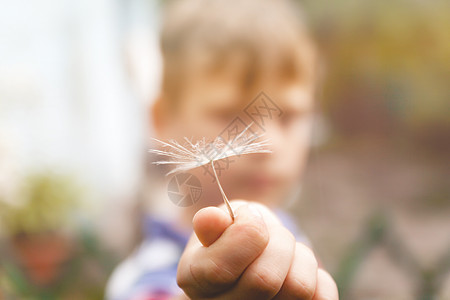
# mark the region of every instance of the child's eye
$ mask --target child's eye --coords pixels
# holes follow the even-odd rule
[[[284,112],[281,117],[280,120],[282,125],[284,126],[288,126],[292,124],[294,122],[300,120],[304,118],[306,114],[306,112]]]
[[[281,117],[281,122],[283,125],[287,125],[291,123],[295,118],[295,113],[289,112],[284,112]]]
[[[210,117],[216,120],[221,121],[227,122],[232,120],[236,115],[236,111],[234,110],[217,110],[215,111],[211,111],[210,113]]]

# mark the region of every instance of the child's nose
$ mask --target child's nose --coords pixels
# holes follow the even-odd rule
[[[268,148],[273,152],[275,152],[280,149],[283,145],[284,132],[283,131],[280,125],[275,121],[270,121],[265,124],[264,128],[264,132],[263,139],[267,139],[269,144]]]

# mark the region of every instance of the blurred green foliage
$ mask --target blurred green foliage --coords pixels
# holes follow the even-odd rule
[[[54,300],[61,299],[84,300],[97,300],[104,299],[105,285],[108,278],[117,262],[117,258],[102,246],[101,242],[96,235],[92,232],[91,228],[80,229],[77,231],[75,243],[77,245],[76,250],[69,260],[64,263],[62,272],[55,281],[48,285],[43,286],[35,284],[27,275],[25,271],[17,261],[9,255],[7,249],[0,247],[0,257],[5,258],[0,261],[0,299],[11,299]]]
[[[431,142],[434,147],[448,147],[442,139],[450,132],[449,104],[450,92],[447,85],[450,80],[450,41],[448,37],[450,25],[450,2],[442,0],[424,1],[391,0],[369,1],[341,0],[343,1],[302,0],[303,5],[325,61],[325,80],[323,88],[322,106],[338,134],[358,133],[362,136],[369,136],[373,133],[387,135],[398,131],[402,137],[406,132],[410,142],[418,141],[420,145],[424,139]]]
[[[13,236],[17,234],[30,234],[48,231],[53,231],[58,230],[69,224],[76,206],[80,199],[81,192],[74,179],[69,176],[50,172],[43,172],[29,175],[23,181],[19,189],[15,195],[14,199],[7,201],[0,201],[0,223],[8,235]]]
[[[447,164],[450,147],[450,33],[450,0],[417,1],[411,0],[390,0],[368,1],[346,0],[336,1],[314,0],[298,0],[303,7],[320,52],[324,67],[324,78],[319,89],[320,106],[332,131],[330,143],[338,140],[340,145],[346,145],[348,153],[357,148],[355,141],[367,142],[372,155],[380,152],[389,153],[388,157],[411,156],[424,161],[435,161],[437,166]],[[415,288],[416,299],[436,299],[443,286],[443,279],[450,269],[450,247],[435,266],[425,270],[412,255],[403,237],[395,234],[389,210],[394,208],[375,212],[362,231],[361,235],[350,244],[334,275],[339,287],[342,298],[349,299],[354,286],[354,280],[372,250],[380,246],[385,247],[389,255],[400,269],[416,277]],[[425,196],[420,208],[435,206],[439,211],[448,201],[447,177],[431,163],[429,167],[437,174]],[[387,187],[380,185],[380,190]]]

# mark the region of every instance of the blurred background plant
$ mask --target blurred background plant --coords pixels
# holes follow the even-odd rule
[[[450,75],[450,41],[447,37],[450,26],[449,2],[441,0],[431,1],[374,1],[364,2],[345,0],[332,5],[326,1],[306,1],[302,1],[305,6],[325,61],[326,75],[322,98],[322,106],[332,125],[333,131],[337,133],[334,137],[369,139],[376,137],[388,138],[401,143],[415,144],[421,150],[435,152],[445,155],[450,149],[449,135],[450,131],[449,107],[450,91],[447,86]]]
[[[26,236],[41,233],[57,231],[69,227],[73,218],[79,196],[79,191],[71,179],[64,175],[48,173],[29,174],[27,178],[23,179],[21,187],[12,200],[7,201],[0,199],[0,220],[4,233],[10,237]]]
[[[82,207],[83,188],[71,176],[53,171],[42,171],[26,175],[16,187],[17,191],[11,191],[8,200],[0,198],[0,226],[2,233],[0,248],[0,282],[4,299],[59,299],[69,297],[73,299],[103,299],[103,283],[114,263],[108,257],[107,251],[101,249],[98,240],[93,233],[83,229],[77,217]]]
[[[337,2],[301,0],[323,57],[324,76],[318,97],[321,116],[315,130],[317,141],[306,173],[301,204],[293,208],[300,218],[300,223],[307,229],[320,256],[336,278],[343,299],[450,299],[450,187],[448,183],[450,162],[448,154],[450,150],[450,90],[447,83],[450,79],[450,39],[446,38],[450,24],[450,2],[441,0],[431,1],[358,1],[346,0]]]

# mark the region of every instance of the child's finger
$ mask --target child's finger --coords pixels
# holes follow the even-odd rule
[[[328,273],[322,269],[318,268],[317,279],[317,285],[315,294],[313,298],[313,300],[323,300],[328,299],[333,300],[337,300],[339,299],[338,290],[335,282],[329,273]]]
[[[279,292],[288,273],[293,260],[296,246],[295,238],[266,207],[258,204],[254,204],[263,212],[264,219],[268,229],[270,239],[263,253],[256,258],[246,269],[232,289],[217,299],[271,299]]]
[[[219,208],[215,207],[207,207],[202,209],[197,212],[193,219],[193,227],[196,234],[200,242],[206,247],[210,246],[212,244],[218,239],[228,226],[232,224],[232,220],[228,213]]]
[[[186,294],[192,297],[207,297],[223,291],[231,286],[241,275],[247,267],[250,264],[262,253],[267,245],[269,238],[268,230],[261,214],[255,207],[246,205],[236,209],[236,217],[233,223],[227,227],[221,236],[212,244],[208,247],[202,247],[198,241],[192,240],[185,250],[181,258],[178,266],[177,279],[178,285],[184,290]]]
[[[274,299],[274,300],[305,299],[312,299],[316,291],[318,267],[318,263],[312,250],[303,244],[299,243],[296,243],[295,256],[287,276],[280,291]]]

